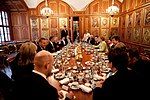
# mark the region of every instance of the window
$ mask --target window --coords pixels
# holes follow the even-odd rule
[[[10,41],[10,31],[8,19],[8,15],[7,12],[4,11],[0,11],[0,43],[8,41]]]

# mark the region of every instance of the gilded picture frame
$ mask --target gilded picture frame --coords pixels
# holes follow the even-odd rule
[[[41,29],[45,29],[49,28],[48,22],[49,24],[48,18],[41,18]]]
[[[150,7],[148,7],[145,9],[144,20],[144,25],[146,26],[150,26]]]
[[[142,43],[143,41],[143,44],[148,44],[149,46],[150,42],[150,28],[146,27],[148,28],[144,28],[143,31],[143,36],[141,37],[143,37],[142,41],[143,39]]]
[[[111,26],[114,27],[118,27],[119,25],[119,17],[112,17],[111,20]]]
[[[65,25],[66,27],[67,25],[67,18],[59,18],[59,25],[60,29],[63,29]]]
[[[109,26],[109,18],[107,17],[101,17],[101,28],[108,28]]]
[[[142,31],[142,28],[138,27],[137,26],[134,30],[132,38],[133,42],[141,43],[140,42],[141,35]]]
[[[30,26],[31,30],[31,38],[33,41],[39,38],[39,19],[37,18],[30,18],[30,22],[31,28]]]

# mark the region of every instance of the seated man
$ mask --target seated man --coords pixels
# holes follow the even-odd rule
[[[112,49],[115,48],[122,48],[124,51],[126,49],[126,45],[122,42],[120,41],[120,37],[118,35],[114,35],[114,37],[113,35],[111,39],[113,44],[111,47]]]
[[[47,39],[43,38],[40,38],[39,41],[39,43],[35,45],[37,45],[37,52],[42,51],[40,50],[45,50],[47,45]]]
[[[11,77],[10,74],[11,76],[11,71],[8,65],[7,64],[6,57],[2,55],[0,55],[0,100],[14,100],[15,98],[14,97],[15,89],[15,85],[14,81],[9,77]]]
[[[37,99],[40,100],[59,100],[59,95],[56,88],[49,84],[47,80],[47,77],[51,74],[52,66],[54,59],[52,55],[47,51],[43,50],[41,51],[35,55],[34,62],[35,65],[34,68],[31,81],[32,86],[30,87],[31,89],[31,100]],[[73,94],[68,93],[66,99],[72,99],[73,95]]]
[[[47,46],[46,45],[46,50],[52,53],[57,51],[56,50],[54,43],[55,45],[54,40],[54,36],[52,36],[49,38],[49,42]]]
[[[112,49],[108,54],[109,63],[108,64],[111,69],[112,73],[112,75],[107,78],[104,82],[103,84],[96,84],[97,86],[93,91],[93,100],[100,100],[102,98],[109,98],[120,99],[120,97],[122,97],[128,99],[134,97],[142,96],[140,95],[141,93],[139,85],[139,83],[138,79],[135,74],[131,71],[127,69],[128,61],[128,56],[126,52],[119,48],[115,48],[117,49]]]
[[[89,30],[87,30],[83,37],[82,41],[85,42],[89,43],[88,39],[89,39],[91,35],[90,34],[88,31]]]

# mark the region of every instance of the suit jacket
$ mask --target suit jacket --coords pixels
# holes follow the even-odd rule
[[[37,52],[42,51],[40,50],[44,50],[44,48],[42,48],[38,43],[37,48]]]
[[[0,72],[0,93],[3,99],[6,100],[14,100],[14,99],[15,85],[13,81],[4,73],[1,71]]]
[[[104,82],[102,86],[102,88],[100,88],[96,87],[93,91],[93,100],[99,100],[103,98],[111,98],[109,97],[116,99],[120,99],[122,98],[131,99],[133,96],[134,98],[140,96],[141,92],[139,86],[141,86],[137,83],[139,83],[138,79],[135,74],[129,71],[119,71],[114,74],[116,75],[113,75],[107,78]]]
[[[15,81],[15,82],[19,80],[23,80],[21,79],[31,76],[32,71],[34,68],[34,67],[33,63],[31,63],[27,65],[22,66],[18,65],[18,61],[19,61],[20,54],[18,53],[14,60],[12,61],[11,65],[12,75],[12,79],[16,80]]]
[[[66,38],[67,38],[68,32],[68,30],[64,30],[64,28],[61,32],[61,38],[65,37]]]
[[[61,48],[61,47],[58,42],[56,43],[57,42],[52,43],[54,44],[55,52],[59,51]]]
[[[52,53],[56,51],[55,49],[54,42],[53,45],[49,42],[50,43],[46,46],[46,50]]]
[[[18,65],[19,58],[19,54],[18,54],[15,59],[12,63],[11,67],[12,71],[12,78],[13,78],[15,82],[16,88],[15,92],[16,92],[15,96],[17,100],[27,100],[31,99],[27,96],[25,96],[29,93],[30,93],[29,87],[30,89],[31,85],[30,86],[31,81],[32,71],[34,67],[33,63],[27,64],[29,65],[22,66]]]
[[[66,39],[60,41],[59,45],[61,48],[67,45],[68,43],[67,37]]]
[[[30,100],[58,100],[59,97],[57,92],[56,88],[55,88],[49,84],[47,80],[43,77],[40,75],[33,72],[32,76],[32,80],[31,83],[32,81],[31,86],[32,84],[31,91],[31,97],[32,99]]]

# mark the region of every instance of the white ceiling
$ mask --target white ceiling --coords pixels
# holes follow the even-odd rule
[[[70,5],[71,8],[75,11],[81,11],[85,9],[93,0],[61,0],[67,3],[69,5]],[[40,3],[44,1],[45,0],[24,0],[28,7],[31,8],[36,8]],[[121,2],[123,2],[123,0],[118,0]]]

